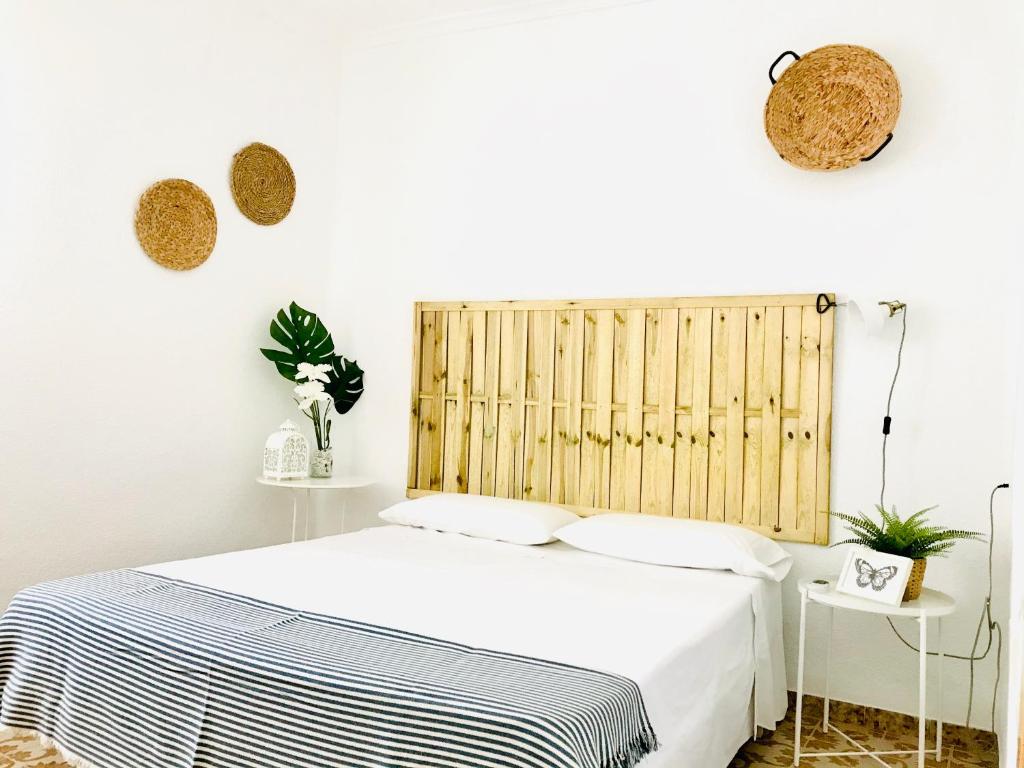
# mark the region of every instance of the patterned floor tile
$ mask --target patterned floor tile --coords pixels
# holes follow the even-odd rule
[[[832,720],[850,737],[875,750],[894,750],[915,749],[917,745],[917,721],[908,716],[839,703],[833,708]],[[944,753],[941,765],[932,756],[927,763],[930,768],[998,768],[998,758],[995,739],[991,733],[948,726],[944,731]],[[733,760],[730,768],[787,768],[792,765],[795,706],[790,706],[790,715],[775,732],[766,734],[758,741],[748,743]],[[32,738],[14,735],[11,731],[0,728],[0,768],[70,768],[53,750],[45,748]],[[826,734],[821,729],[822,701],[808,696],[805,703],[803,733],[804,749],[816,751],[848,751],[852,749],[833,728]],[[845,768],[878,768],[878,764],[869,758],[849,757],[811,759],[802,763],[813,768],[824,766],[841,766]],[[917,768],[916,756],[887,758],[892,768]],[[933,745],[934,725],[928,731],[929,746]]]

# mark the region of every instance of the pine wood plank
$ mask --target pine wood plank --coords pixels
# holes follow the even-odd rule
[[[658,514],[657,479],[657,436],[659,417],[660,403],[661,389],[660,385],[663,347],[660,328],[661,324],[661,309],[650,309],[645,312],[645,337],[643,391],[641,398],[641,475],[640,512],[647,514]]]
[[[673,461],[674,465],[672,515],[676,517],[690,518],[691,431],[694,379],[694,354],[695,314],[693,308],[678,309],[676,368],[677,367],[675,401],[677,405],[675,419],[675,431],[673,437]],[[690,409],[690,413],[679,413],[680,408]]]
[[[514,315],[513,330],[513,359],[514,371],[512,395],[512,430],[514,477],[510,495],[514,498],[522,498],[525,484],[524,457],[525,440],[526,406],[525,401],[527,381],[527,340],[529,313],[525,311],[516,311]]]
[[[420,302],[425,311],[503,310],[542,310],[553,311],[561,309],[604,310],[656,309],[671,308],[720,308],[759,306],[815,306],[817,294],[790,294],[782,295],[635,298],[629,299],[539,300],[487,301],[450,301]]]
[[[595,396],[597,404],[593,429],[593,443],[596,452],[595,461],[595,503],[598,508],[607,509],[611,507],[612,447],[612,410],[615,320],[613,311],[603,310],[593,313],[596,319],[597,369]]]
[[[710,395],[712,364],[712,340],[713,310],[708,307],[695,310],[694,323],[693,389],[691,435],[690,515],[692,519],[708,519],[710,413]]]
[[[746,338],[744,442],[743,451],[743,503],[742,524],[747,525],[761,525],[761,495],[762,419],[759,414],[763,407],[764,350],[765,346],[765,307],[752,307],[747,309]],[[747,416],[752,410],[759,415]],[[771,525],[776,521],[772,518]]]
[[[491,310],[486,312],[486,334],[484,388],[485,397],[481,477],[481,494],[491,496],[496,495],[496,469],[498,434],[498,402],[500,390],[499,368],[500,364],[501,312]]]
[[[799,417],[784,417],[781,422],[780,447],[780,477],[779,510],[780,525],[785,536],[798,531],[798,447]],[[783,311],[782,388],[782,408],[798,409],[800,396],[800,356],[802,309],[798,307],[786,307]]]
[[[536,401],[536,405],[527,407],[525,451],[525,484],[522,498],[538,501],[547,501],[550,493],[552,403],[554,345],[554,313],[531,311],[529,325],[527,364],[527,397]]]
[[[515,455],[517,415],[515,411],[515,394],[519,365],[516,357],[515,336],[515,314],[512,310],[498,312],[500,345],[498,378],[499,384],[498,427],[495,466],[495,495],[502,498],[512,498],[515,481]]]
[[[833,373],[833,357],[835,314],[834,308],[821,316],[818,394],[817,447],[816,516],[814,538],[815,543],[825,545],[829,544],[830,498],[830,481]]]
[[[725,520],[726,484],[725,447],[727,419],[725,415],[710,415],[709,422],[708,486],[707,519],[721,522]],[[720,412],[727,413],[729,356],[729,313],[727,309],[719,307],[712,310],[712,351],[710,405]]]
[[[779,500],[780,496],[780,466],[782,399],[783,335],[783,308],[770,307],[765,309],[765,332],[763,390],[761,425],[761,524],[772,527],[773,533],[781,533]]]
[[[745,432],[746,362],[746,329],[747,309],[733,306],[727,310],[728,339],[726,387],[725,449],[725,521],[740,524],[743,519],[743,499]]]
[[[798,422],[797,530],[814,533],[816,523],[817,483],[817,433],[818,385],[820,358],[819,350],[820,334],[820,316],[814,308],[804,307],[802,311],[800,366],[800,398],[799,405],[801,413]]]
[[[480,494],[482,490],[482,482],[486,393],[485,384],[486,369],[487,319],[487,311],[475,311],[470,314],[471,331],[470,396],[468,408],[469,445],[468,450],[468,471],[467,489],[470,494]]]

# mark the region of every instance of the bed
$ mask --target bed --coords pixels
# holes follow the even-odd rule
[[[54,743],[81,768],[421,768],[723,768],[758,728],[774,729],[787,710],[779,581],[717,569],[655,565],[554,543],[531,546],[391,524],[313,541],[50,582],[20,592],[0,620],[0,724],[31,730]],[[671,524],[740,531],[781,551],[771,539],[825,544],[828,538],[833,315],[814,295],[687,299],[417,304],[415,308],[407,495],[424,503],[446,492],[471,503],[548,503],[592,520],[683,518]]]
[[[787,711],[778,587],[776,582],[723,572],[661,567],[619,560],[575,550],[561,543],[529,547],[399,526],[387,526],[318,540],[164,564],[117,574],[131,577],[132,591],[161,591],[149,578],[287,607],[285,622],[304,617],[335,617],[486,650],[609,673],[636,682],[659,748],[637,764],[645,768],[725,767],[756,725],[772,729]],[[198,730],[184,739],[140,679],[124,675],[124,667],[145,671],[145,680],[164,679],[177,706],[209,706],[210,688],[185,696],[173,681],[185,676],[216,676],[217,660],[160,649],[176,642],[165,627],[182,611],[179,601],[165,599],[146,608],[155,628],[142,628],[137,619],[118,628],[119,643],[114,653],[74,638],[99,636],[106,621],[102,611],[82,611],[66,601],[81,580],[71,578],[44,617],[32,603],[45,597],[28,590],[15,600],[0,626],[0,683],[4,688],[0,722],[50,737],[69,755],[100,768],[193,765],[374,765],[535,765],[520,757],[501,762],[479,741],[459,760],[407,751],[399,742],[377,738],[371,747],[350,741],[345,729],[290,735],[259,723],[241,728],[252,737],[242,741],[214,710],[200,716]],[[64,623],[62,634],[42,650],[26,641],[34,628],[55,620]],[[319,705],[315,696],[286,706],[292,722],[317,722]],[[245,702],[235,700],[232,717],[245,717]],[[205,623],[220,624],[224,616],[201,616]]]

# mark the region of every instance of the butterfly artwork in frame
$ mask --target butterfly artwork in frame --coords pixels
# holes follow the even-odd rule
[[[894,606],[900,606],[914,562],[909,558],[879,552],[863,547],[852,547],[848,553],[836,588],[838,592]]]

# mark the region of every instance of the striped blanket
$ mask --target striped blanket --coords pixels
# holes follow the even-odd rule
[[[293,768],[351,766],[391,768],[470,766],[474,768],[630,768],[658,746],[637,685],[624,677],[558,663],[477,648],[350,620],[304,612],[128,569],[44,583],[19,593],[0,620],[0,724],[32,730],[55,740],[65,751],[98,768]]]

